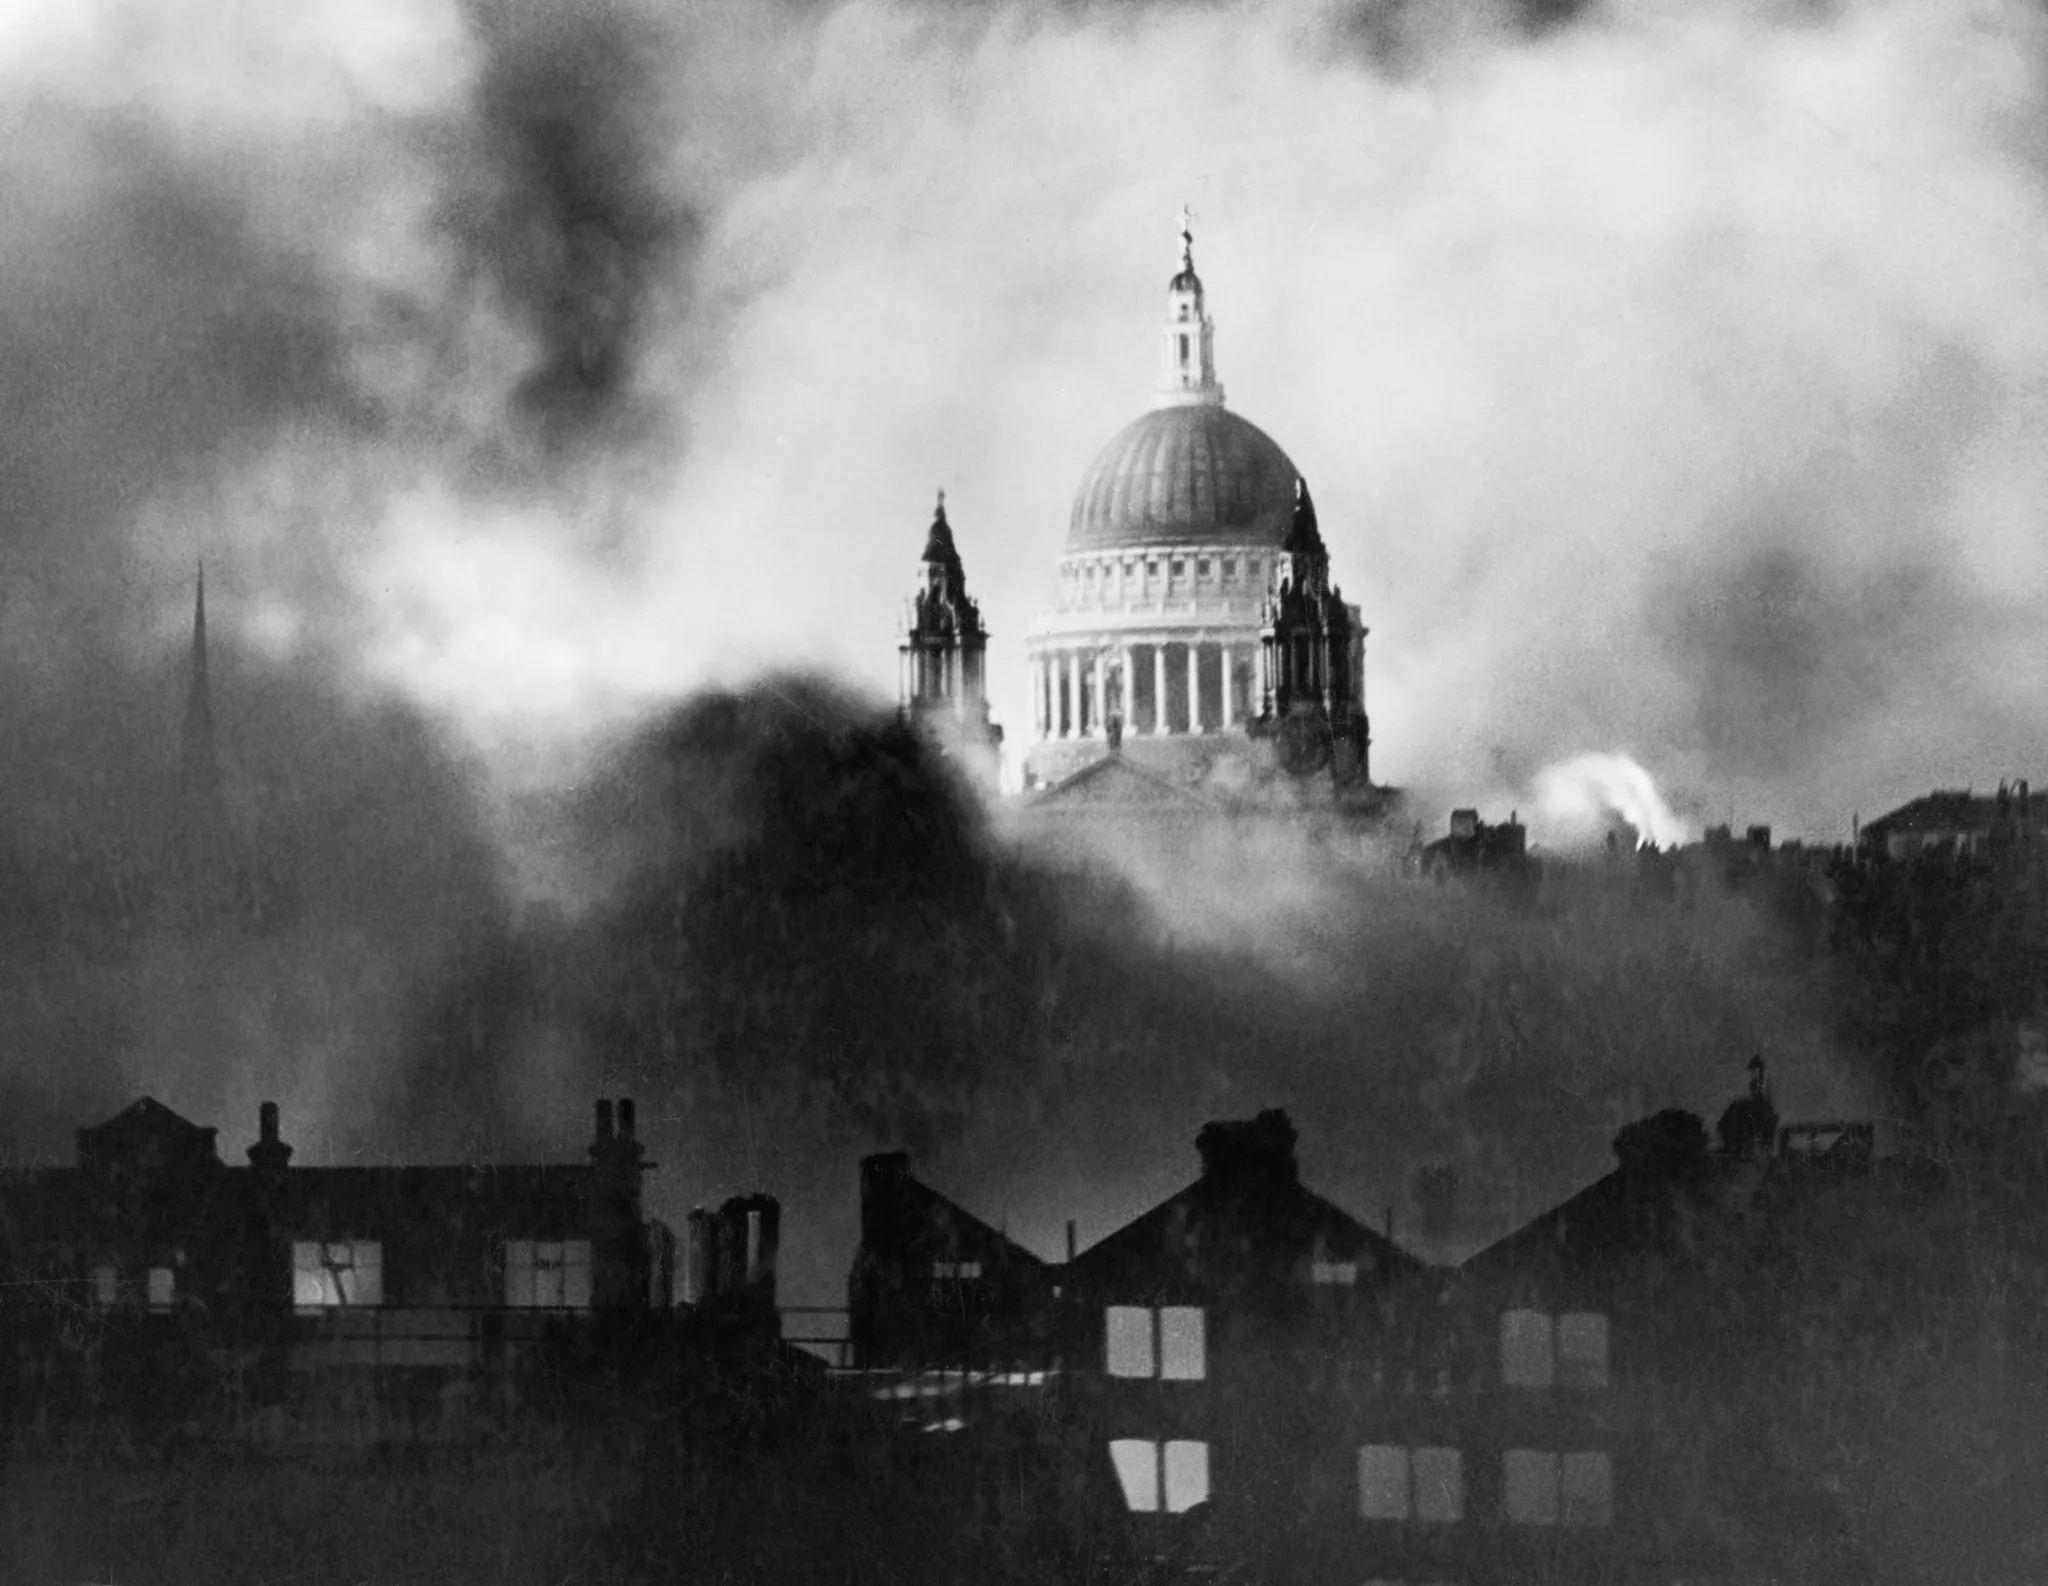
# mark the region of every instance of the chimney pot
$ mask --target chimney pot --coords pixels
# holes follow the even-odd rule
[[[609,1142],[613,1137],[613,1103],[607,1099],[599,1099],[595,1105],[595,1131],[597,1142]]]
[[[279,1136],[279,1107],[274,1101],[263,1101],[259,1108],[259,1139],[266,1144],[277,1142]]]

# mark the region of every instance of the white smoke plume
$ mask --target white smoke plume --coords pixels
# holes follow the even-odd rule
[[[1670,809],[1649,772],[1623,753],[1586,753],[1544,768],[1534,780],[1541,814],[1551,829],[1538,835],[1566,845],[1598,840],[1614,829],[1617,818],[1634,831],[1637,842],[1667,848],[1685,843],[1696,833]]]

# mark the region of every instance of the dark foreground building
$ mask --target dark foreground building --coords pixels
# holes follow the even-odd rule
[[[693,1216],[679,1307],[677,1241],[642,1205],[646,1161],[631,1100],[598,1102],[587,1163],[295,1167],[274,1105],[266,1103],[245,1166],[223,1162],[211,1130],[146,1097],[102,1125],[78,1130],[75,1166],[0,1175],[0,1300],[12,1353],[7,1385],[16,1419],[46,1431],[69,1415],[110,1411],[207,1434],[321,1441],[452,1435],[482,1406],[504,1410],[536,1391],[594,1372],[638,1369],[664,1347],[776,1336],[773,1277],[777,1223],[773,1199],[752,1196]]]
[[[1868,1571],[1828,1482],[1791,1456],[1821,1380],[1885,1328],[1885,1296],[1859,1284],[1857,1251],[1909,1213],[1919,1190],[1908,1167],[1881,1157],[1865,1123],[1782,1124],[1760,1063],[1712,1136],[1695,1114],[1667,1110],[1619,1132],[1614,1171],[1456,1268],[1429,1267],[1300,1183],[1292,1125],[1278,1112],[1208,1125],[1197,1138],[1203,1172],[1184,1190],[1063,1264],[1042,1263],[911,1177],[902,1156],[871,1159],[863,1173],[864,1241],[854,1280],[855,1329],[872,1364],[929,1372],[1004,1355],[996,1341],[1027,1339],[1044,1371],[1035,1423],[1065,1427],[1063,1445],[1148,1579],[1280,1582],[1662,1582],[1865,1579]]]

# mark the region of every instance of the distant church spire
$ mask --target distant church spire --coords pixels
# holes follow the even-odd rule
[[[184,737],[184,754],[187,783],[195,791],[210,791],[218,781],[209,683],[204,570],[203,560],[198,564]]]
[[[1161,381],[1153,406],[1223,405],[1225,391],[1215,375],[1214,326],[1206,311],[1204,289],[1193,263],[1192,211],[1184,205],[1178,219],[1180,249],[1179,270],[1169,283],[1166,321],[1161,334]]]

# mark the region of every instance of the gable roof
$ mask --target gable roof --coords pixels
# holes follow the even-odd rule
[[[1356,1263],[1379,1280],[1421,1273],[1426,1264],[1330,1201],[1294,1181],[1271,1185],[1249,1209],[1242,1191],[1206,1175],[1077,1255],[1068,1270],[1078,1282],[1111,1287],[1121,1280],[1151,1283],[1186,1275],[1192,1235],[1230,1221],[1241,1229],[1246,1221],[1274,1233],[1276,1247],[1292,1237],[1313,1259]],[[1249,1252],[1255,1256],[1281,1253],[1276,1249]]]
[[[1968,790],[1935,790],[1863,824],[1862,830],[1866,835],[1882,836],[1895,833],[1958,832],[1986,832],[2002,822],[2043,820],[2043,807],[2033,802],[2021,786],[1998,794],[1977,794]]]
[[[907,1153],[895,1152],[869,1157],[863,1164],[863,1219],[878,1212],[883,1222],[882,1235],[895,1252],[923,1257],[941,1248],[946,1255],[960,1255],[1044,1272],[1047,1262],[909,1173]],[[863,1248],[869,1236],[864,1229]]]
[[[119,1152],[140,1143],[153,1143],[172,1154],[199,1153],[210,1156],[214,1153],[218,1130],[196,1125],[146,1094],[100,1125],[79,1128],[74,1131],[80,1160],[86,1161],[103,1154]]]
[[[1137,765],[1123,755],[1111,753],[1081,769],[1030,799],[1025,808],[1034,813],[1062,813],[1081,810],[1091,813],[1182,811],[1191,814],[1218,814],[1222,807],[1204,794]]]

